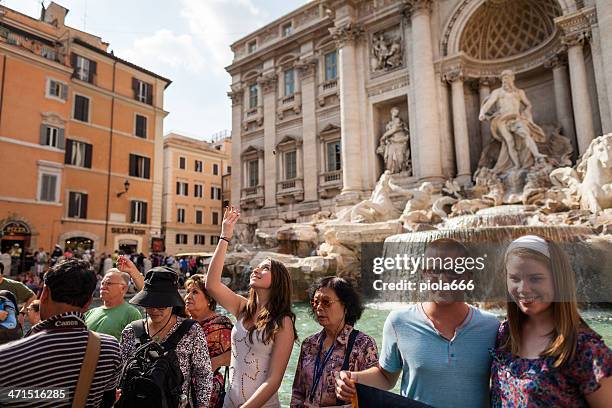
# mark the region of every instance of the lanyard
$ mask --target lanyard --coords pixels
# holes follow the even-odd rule
[[[315,363],[313,381],[309,394],[310,401],[314,402],[314,395],[319,382],[322,376],[323,372],[325,366],[329,360],[334,349],[335,344],[333,343],[327,351],[321,363],[320,357],[322,352],[323,344],[325,337],[323,335],[320,341],[319,347]]]

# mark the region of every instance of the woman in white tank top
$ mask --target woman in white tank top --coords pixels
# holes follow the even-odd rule
[[[240,408],[281,407],[277,393],[282,381],[292,350],[293,342],[297,340],[297,333],[295,329],[295,316],[291,309],[291,278],[285,266],[280,262],[270,259],[264,259],[251,273],[248,299],[235,293],[221,282],[221,277],[226,251],[236,223],[240,216],[239,212],[233,208],[226,208],[222,225],[222,232],[210,265],[206,282],[206,289],[217,302],[237,318],[237,322],[232,331],[231,338],[231,358],[229,386],[224,402],[224,408],[242,407]]]

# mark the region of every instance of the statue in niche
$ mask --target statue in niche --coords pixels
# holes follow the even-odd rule
[[[399,116],[399,110],[396,106],[390,109],[391,116],[391,120],[386,124],[384,132],[380,139],[378,148],[376,150],[378,154],[382,155],[386,170],[393,174],[399,173],[405,171],[411,172],[409,141],[409,131],[407,125]]]
[[[532,106],[524,91],[516,87],[514,83],[514,73],[510,70],[504,70],[501,75],[502,86],[491,93],[484,101],[479,114],[479,121],[491,120],[491,136],[502,144],[497,160],[493,169],[495,173],[500,174],[513,170],[528,169],[538,160],[547,157],[538,150],[538,143],[547,143],[547,138],[542,128],[534,123],[532,115]]]
[[[402,66],[402,46],[400,38],[387,38],[384,34],[380,33],[374,36],[372,40],[372,48],[373,56],[371,60],[371,67],[374,72],[379,71],[384,71],[393,69]]]

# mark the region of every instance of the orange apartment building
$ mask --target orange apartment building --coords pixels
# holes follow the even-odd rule
[[[162,222],[167,253],[172,254],[204,252],[214,251],[221,231],[222,211],[224,203],[228,205],[230,201],[229,190],[222,188],[230,184],[229,177],[231,173],[231,139],[227,137],[214,142],[209,142],[171,133],[164,138],[164,177]]]
[[[16,243],[26,250],[36,251],[40,246],[49,252],[56,244],[66,247],[94,248],[98,253],[118,250],[147,252],[162,249],[161,216],[163,146],[164,90],[172,81],[115,56],[101,38],[64,25],[67,10],[54,2],[42,9],[41,18],[35,19],[0,5],[0,175],[0,233],[3,252]]]

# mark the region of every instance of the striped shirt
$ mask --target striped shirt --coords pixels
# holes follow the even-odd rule
[[[0,346],[0,407],[71,407],[88,340],[88,333],[82,313],[68,312],[50,318],[34,326],[23,339]],[[107,397],[113,396],[120,380],[121,368],[121,360],[118,342],[114,337],[100,333],[101,348],[96,370],[88,396],[86,407],[101,408],[104,394],[108,392]],[[61,400],[8,398],[7,394],[10,389],[30,390],[35,389],[42,390],[52,388],[65,388],[67,397]]]

